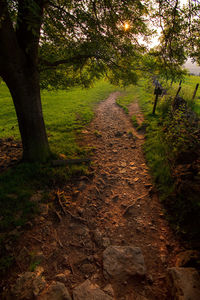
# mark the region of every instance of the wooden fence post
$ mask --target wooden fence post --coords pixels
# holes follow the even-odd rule
[[[158,81],[156,84],[156,86],[154,92],[155,96],[156,94],[153,108],[153,110],[152,114],[155,115],[155,112],[158,100],[158,96],[160,95],[161,96],[163,92],[163,87],[162,89],[161,83],[160,85]]]
[[[156,94],[154,104],[153,110],[152,114],[155,115],[156,105],[157,107],[158,98],[159,94],[157,92]]]
[[[193,102],[194,100],[199,86],[199,83],[198,83],[195,88],[192,99]]]
[[[175,99],[177,97],[181,89],[181,86],[179,86],[179,87],[176,94]]]
[[[176,95],[173,100],[172,104],[172,108],[174,106],[175,100],[179,93],[181,89],[181,88],[180,84],[179,87],[177,91]]]

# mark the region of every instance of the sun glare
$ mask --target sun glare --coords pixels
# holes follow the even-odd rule
[[[125,23],[124,24],[124,30],[127,31],[130,27],[130,26],[127,22]]]

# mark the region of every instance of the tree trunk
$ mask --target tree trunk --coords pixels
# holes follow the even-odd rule
[[[3,78],[7,85],[9,89],[12,96],[15,107],[18,120],[19,128],[21,135],[23,147],[23,160],[31,162],[46,162],[50,156],[50,151],[43,118],[39,82],[39,75],[37,71],[30,67],[25,67],[19,66],[19,68],[7,68],[6,72],[3,73]]]
[[[27,6],[28,1],[18,1],[18,15],[19,24],[17,24],[17,35],[11,19],[8,8],[8,4],[6,0],[0,0],[0,41],[1,45],[0,50],[0,75],[6,83],[12,96],[15,107],[18,120],[19,128],[21,135],[23,147],[23,157],[24,161],[35,162],[46,162],[50,156],[50,151],[43,118],[41,103],[39,80],[39,75],[37,69],[38,47],[43,11],[43,0],[37,0],[35,3],[39,9],[37,13],[33,12],[32,6]],[[30,30],[30,20],[33,22],[35,31]]]

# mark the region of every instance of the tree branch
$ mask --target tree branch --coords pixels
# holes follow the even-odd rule
[[[29,62],[37,63],[38,54],[38,50],[40,34],[40,30],[42,22],[43,14],[43,9],[46,3],[45,0],[36,0],[32,1],[24,0],[18,0],[18,12],[16,29],[16,33],[18,41],[20,47],[24,52],[26,56],[29,60]]]
[[[23,56],[20,50],[17,40],[14,28],[12,23],[10,17],[7,4],[7,1],[3,0],[1,0],[0,3],[0,46],[1,44],[0,51],[0,75],[3,77],[4,72],[10,68],[16,68],[17,64],[19,61],[19,59],[22,63]],[[14,53],[13,51],[14,48]]]
[[[93,57],[95,58],[99,58],[96,55],[92,54],[89,54],[85,55],[79,55],[66,59],[59,60],[52,62],[42,59],[40,59],[40,64],[41,64],[48,67],[56,67],[62,64],[72,64],[76,62],[80,62],[82,60],[86,60]]]

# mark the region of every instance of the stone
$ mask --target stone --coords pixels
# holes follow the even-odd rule
[[[25,247],[23,247],[20,251],[18,255],[16,256],[16,260],[18,263],[22,263],[22,262],[26,264],[30,264],[31,260],[31,256],[27,248]]]
[[[67,158],[68,157],[64,154],[61,153],[58,155],[61,160],[66,160]]]
[[[114,298],[102,290],[100,288],[97,284],[93,284],[90,280],[87,280],[75,288],[73,292],[73,299],[76,300],[113,300]]]
[[[100,229],[96,229],[93,233],[94,240],[97,246],[103,248],[108,248],[106,247],[110,246],[111,242],[110,244],[110,239],[107,237],[103,237],[103,234],[98,230]]]
[[[174,267],[169,269],[168,270],[168,276],[171,289],[171,294],[174,300],[199,300],[200,298],[200,277],[196,269],[192,268],[179,268]]]
[[[34,271],[34,273],[38,276],[42,275],[44,272],[45,271],[43,267],[38,265],[38,267],[37,265]]]
[[[134,189],[135,187],[135,182],[133,182],[133,181],[128,179],[127,181],[126,179],[127,184],[132,188]]]
[[[49,209],[49,205],[44,203],[40,203],[39,208],[41,215],[44,216],[48,215]]]
[[[185,250],[187,251],[180,252],[176,257],[176,267],[196,267],[194,266],[199,264],[198,263],[200,260],[200,252],[196,250]]]
[[[73,232],[74,236],[80,237],[86,239],[90,239],[90,236],[88,227],[84,226],[85,225],[80,225],[75,223],[71,223],[69,226],[70,230]]]
[[[103,237],[102,242],[102,246],[105,248],[109,247],[111,244],[110,239],[107,237]]]
[[[112,197],[112,200],[113,202],[117,202],[119,199],[119,195],[116,195]]]
[[[134,180],[133,178],[134,182],[138,182],[139,178],[134,178]]]
[[[153,275],[149,274],[148,273],[147,280],[150,285],[152,285],[154,281],[152,276]]]
[[[146,189],[151,188],[152,188],[152,184],[144,184],[145,188],[148,188]]]
[[[34,255],[32,257],[32,261],[35,262],[39,263],[38,262],[40,263],[44,261],[45,261],[45,257],[43,253],[44,252],[38,252],[34,253]]]
[[[32,299],[40,294],[41,291],[45,288],[46,284],[46,282],[42,276],[37,274],[33,272],[26,272],[22,274],[21,274],[14,285],[11,290],[11,293],[14,298],[12,298],[18,300],[25,299]]]
[[[26,224],[24,226],[25,229],[29,230],[33,228],[34,226],[32,222],[30,221],[26,222]]]
[[[68,291],[68,290],[64,284],[60,282],[53,282],[49,287],[45,294],[41,295],[41,297],[37,300],[72,300],[72,299]]]
[[[55,276],[55,279],[60,282],[65,283],[67,282],[67,277],[71,274],[70,270],[65,270],[64,273],[60,273]]]
[[[103,253],[103,265],[105,273],[109,275],[111,277],[120,280],[125,280],[129,277],[138,275],[139,276],[144,276],[146,273],[146,269],[143,256],[141,251],[140,248],[132,246],[109,246]]]
[[[109,295],[109,296],[114,297],[114,291],[111,284],[107,284],[103,289],[103,291]]]
[[[126,169],[122,169],[118,171],[120,172],[118,173],[123,174],[127,172],[127,170]]]
[[[91,274],[95,272],[97,270],[95,268],[92,264],[86,263],[82,264],[80,267],[81,271],[85,274]]]
[[[76,198],[80,193],[80,191],[78,190],[74,190],[72,196]]]
[[[81,181],[79,184],[79,190],[82,191],[86,188],[87,185],[85,181]]]
[[[80,216],[82,216],[84,212],[84,208],[80,207],[79,208],[78,206],[77,211]]]
[[[88,256],[87,255],[87,260],[90,262],[94,262],[94,256],[92,255]]]
[[[115,133],[115,137],[122,137],[123,136],[123,132],[116,131],[118,132]]]
[[[69,259],[68,255],[63,255],[62,258],[62,264],[65,268],[66,267],[69,265]]]
[[[33,286],[32,284],[33,292],[34,296],[38,296],[42,290],[43,290],[46,285],[46,283],[43,277],[39,275],[39,276],[36,277],[33,281]]]
[[[127,165],[128,164],[124,161],[120,162],[120,164],[121,167],[126,167]]]
[[[103,236],[101,232],[100,233],[99,229],[96,229],[93,233],[94,240],[97,245],[97,246],[101,247],[102,246],[102,242]]]
[[[37,191],[36,193],[31,196],[30,201],[33,202],[37,202],[37,203],[41,201],[43,196],[42,191]]]
[[[138,215],[138,211],[135,204],[128,206],[124,212],[123,215],[125,218],[134,217],[136,217]]]

